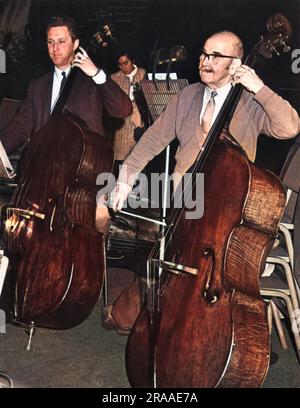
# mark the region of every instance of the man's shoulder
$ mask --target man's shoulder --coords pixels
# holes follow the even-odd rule
[[[49,72],[43,74],[37,77],[32,79],[30,83],[30,85],[34,87],[41,86],[46,83],[47,84],[51,78],[53,74],[53,71],[49,71]]]
[[[120,71],[116,71],[118,72],[115,72],[111,74],[111,78],[114,80],[121,77],[122,76],[122,72]]]
[[[192,98],[198,93],[204,90],[204,86],[202,83],[198,82],[187,86],[181,91],[180,96],[182,98]]]

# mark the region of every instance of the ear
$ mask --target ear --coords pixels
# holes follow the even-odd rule
[[[241,59],[237,58],[239,59],[233,59],[231,64],[229,68],[229,73],[232,77],[235,74],[236,70],[240,67],[242,63]]]
[[[79,39],[76,39],[74,42],[73,47],[73,51],[75,51],[79,46]]]

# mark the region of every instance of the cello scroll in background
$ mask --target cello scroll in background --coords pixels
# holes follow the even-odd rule
[[[259,47],[259,51],[261,55],[268,59],[271,59],[274,53],[279,56],[281,51],[285,52],[285,53],[290,51],[290,47],[288,43],[292,33],[292,28],[290,23],[283,15],[279,14],[275,14],[270,17],[267,22],[267,28],[269,33],[266,37],[261,36],[261,41],[262,42],[258,43]]]

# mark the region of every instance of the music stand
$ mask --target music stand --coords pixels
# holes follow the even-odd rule
[[[140,85],[142,91],[148,108],[151,116],[152,120],[155,121],[165,109],[167,105],[173,97],[177,94],[188,85],[187,79],[167,80],[157,80],[141,80]]]
[[[166,80],[155,80],[155,74],[153,73],[154,80],[142,80],[140,83],[140,88],[142,92],[148,109],[153,122],[161,115],[172,98],[188,85],[187,79],[179,79],[173,80],[169,79],[168,74]],[[164,236],[163,232],[166,225],[165,223],[167,206],[167,198],[168,192],[167,188],[169,168],[170,145],[166,146],[165,165],[165,174],[163,191],[162,214],[162,221],[156,220],[141,216],[121,210],[120,213],[122,213],[156,223],[162,226],[162,237]],[[134,195],[130,194],[129,197]]]
[[[184,88],[188,85],[187,79],[182,79],[172,80],[168,78],[165,80],[155,80],[155,75],[153,75],[154,80],[143,80],[139,83],[148,109],[152,120],[155,121],[165,109],[170,100]],[[160,244],[160,260],[164,260],[164,252],[165,246],[164,233],[166,225],[165,223],[167,204],[167,187],[169,167],[170,146],[166,146],[165,163],[164,191],[162,207],[162,221],[152,219],[140,215],[129,213],[123,210],[119,211],[121,213],[152,222],[161,225],[162,238]],[[105,311],[108,305],[108,289],[107,276],[105,272],[104,280],[103,301],[103,317],[105,318]]]
[[[170,80],[167,75],[167,80],[142,80],[140,83],[140,88],[142,92],[152,120],[154,121],[161,115],[172,98],[188,85],[187,79],[182,79]],[[167,202],[167,187],[169,167],[170,146],[166,146],[165,171],[165,176],[164,181],[162,211],[162,221],[152,219],[122,210],[118,211],[127,215],[156,223],[160,225],[164,228],[166,226],[165,222]],[[136,197],[132,193],[128,196]]]
[[[142,80],[140,83],[140,87],[142,91],[153,122],[161,115],[172,98],[188,85],[187,79],[170,80],[168,76],[166,80],[155,80],[155,73],[153,76],[153,80]],[[162,205],[162,219],[163,223],[161,232],[160,255],[159,259],[164,260],[165,242],[164,234],[166,225],[165,225],[167,206],[167,192],[170,154],[170,145],[166,146],[165,163],[165,172]]]

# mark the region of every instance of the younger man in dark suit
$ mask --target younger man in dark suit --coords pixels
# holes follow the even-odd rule
[[[82,119],[90,129],[104,136],[102,120],[104,107],[110,116],[124,118],[130,115],[132,111],[132,106],[129,98],[104,72],[95,65],[83,48],[79,47],[79,40],[75,21],[69,17],[53,17],[47,27],[47,38],[48,54],[54,65],[54,70],[31,82],[25,99],[19,111],[0,136],[0,139],[8,154],[14,150],[23,143],[31,138],[32,134],[40,129],[47,121],[59,95],[64,79],[70,73],[71,67],[75,66],[80,69],[72,86],[66,105],[67,109]]]

